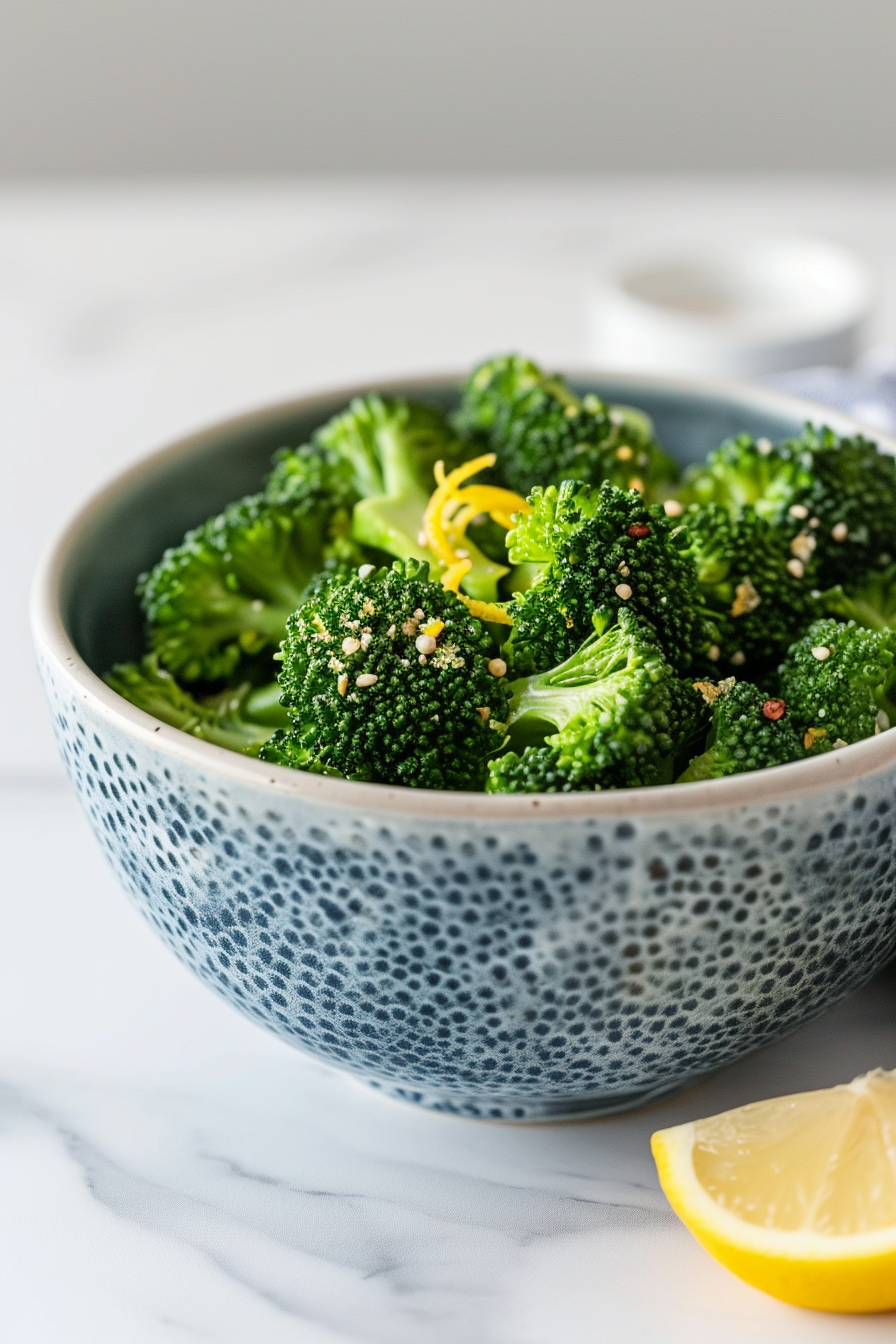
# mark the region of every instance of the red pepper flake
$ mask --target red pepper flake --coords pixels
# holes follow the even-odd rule
[[[778,721],[784,716],[786,708],[785,702],[780,699],[770,699],[765,701],[762,707],[762,713],[765,718],[772,721]]]
[[[637,539],[641,539],[649,536],[651,530],[649,526],[645,524],[631,524],[628,529],[628,535],[633,538]]]

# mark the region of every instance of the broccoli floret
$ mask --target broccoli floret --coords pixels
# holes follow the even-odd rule
[[[814,754],[861,740],[896,723],[893,693],[896,682],[896,631],[874,630],[830,619],[814,621],[804,636],[792,645],[779,671],[780,693],[806,731],[806,747]]]
[[[354,399],[348,407],[315,432],[313,446],[279,453],[266,487],[269,499],[289,498],[295,476],[303,477],[305,457],[316,452],[326,463],[326,470],[353,502],[351,535],[356,542],[390,556],[433,562],[433,557],[421,535],[424,512],[435,488],[434,467],[441,460],[448,472],[463,459],[465,450],[451,430],[442,412],[419,403],[371,395]],[[462,582],[466,593],[479,600],[495,602],[498,582],[507,572],[507,567],[483,554],[471,540],[465,545],[473,566]]]
[[[680,682],[659,650],[652,626],[624,608],[613,623],[615,613],[606,609],[595,614],[593,634],[569,659],[551,671],[513,682],[508,732],[511,752],[490,763],[489,792],[550,792],[616,788],[671,782],[674,759],[682,746],[693,738],[704,715],[704,700],[691,686]]]
[[[754,685],[731,678],[716,685],[707,682],[697,684],[714,708],[707,750],[693,760],[676,782],[683,783],[722,777],[753,771],[802,759],[807,753],[803,743],[803,728],[798,724],[786,699],[771,697]]]
[[[688,501],[721,504],[735,517],[745,505],[752,505],[760,516],[785,531],[793,557],[803,564],[814,558],[821,586],[848,581],[861,571],[887,563],[892,558],[893,538],[896,533],[896,461],[864,437],[840,438],[831,429],[806,426],[801,436],[775,445],[743,435],[724,443],[702,466],[690,469],[680,497]]]
[[[631,610],[651,622],[664,654],[676,670],[683,671],[712,643],[714,631],[707,623],[697,582],[696,568],[687,550],[687,536],[660,506],[647,506],[638,492],[621,490],[607,482],[597,488],[571,481],[530,493],[531,513],[517,516],[508,540],[511,563],[534,563],[544,566],[530,587],[515,595],[508,609],[515,624],[505,648],[516,673],[542,672],[569,657],[592,630],[592,614],[598,609]]]
[[[525,496],[536,486],[560,483],[563,479],[581,479],[595,485],[606,479],[623,488],[636,487],[653,500],[667,492],[679,474],[675,463],[656,443],[650,418],[633,408],[607,405],[593,393],[579,399],[559,376],[545,374],[535,363],[518,355],[510,355],[488,360],[475,370],[464,385],[461,404],[452,421],[458,432],[488,445],[497,455],[497,474],[508,487]]]
[[[147,623],[150,648],[167,668],[185,681],[229,679],[245,658],[282,641],[288,616],[298,607],[308,584],[328,558],[354,554],[354,547],[343,537],[348,518],[311,495],[300,503],[276,505],[255,494],[227,507],[224,511],[188,533],[181,545],[167,550],[153,570],[139,578],[137,591]]]
[[[303,759],[352,779],[433,789],[479,789],[484,785],[488,758],[500,746],[509,702],[508,682],[497,674],[504,665],[493,658],[489,633],[456,595],[430,579],[428,564],[409,560],[375,572],[370,566],[349,577],[336,577],[291,617],[281,655],[282,701],[294,723],[293,734],[274,743],[271,758],[284,765]]]
[[[256,755],[278,726],[289,723],[288,717],[279,704],[279,687],[274,685],[253,689],[248,682],[202,700],[194,698],[161,666],[155,656],[147,655],[138,663],[116,665],[104,678],[110,687],[139,708],[168,724],[204,741],[248,755]]]
[[[785,536],[747,505],[734,518],[722,506],[712,504],[688,508],[683,518],[702,595],[719,634],[712,653],[714,661],[752,669],[775,666],[792,641],[819,613],[819,604],[814,594],[812,565],[795,562]]]

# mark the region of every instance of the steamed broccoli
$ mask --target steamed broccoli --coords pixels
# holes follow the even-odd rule
[[[475,370],[464,385],[461,405],[452,420],[458,432],[487,444],[497,455],[497,474],[506,486],[526,496],[535,486],[558,484],[565,479],[581,479],[595,485],[606,479],[623,488],[635,488],[656,499],[678,478],[677,466],[656,443],[650,418],[633,408],[607,405],[591,393],[579,399],[559,376],[549,376],[530,360],[511,355],[488,360]]]
[[[896,564],[889,564],[883,568],[870,571],[860,579],[845,586],[838,585],[821,594],[821,605],[829,615],[845,621],[853,620],[858,625],[873,629],[896,629]]]
[[[793,557],[803,565],[814,558],[821,586],[848,581],[863,570],[887,563],[891,559],[896,528],[896,461],[863,437],[841,438],[829,429],[806,426],[801,436],[775,445],[743,434],[726,442],[701,466],[689,469],[681,495],[684,500],[723,505],[735,517],[745,505],[753,505],[758,515],[786,532]]]
[[[695,684],[713,706],[713,715],[707,750],[693,760],[676,782],[683,783],[738,774],[796,761],[808,754],[803,742],[804,728],[798,723],[786,698],[771,697],[754,685],[731,678],[716,685],[708,682]]]
[[[806,747],[815,754],[861,740],[896,723],[894,692],[896,688],[896,631],[873,630],[831,619],[814,621],[804,636],[792,645],[779,672],[780,692],[806,731]]]
[[[510,561],[544,566],[529,588],[515,595],[509,609],[515,624],[505,648],[514,670],[524,674],[543,671],[568,658],[591,631],[592,614],[598,609],[631,610],[651,622],[665,656],[677,671],[683,671],[711,645],[714,631],[707,623],[686,536],[659,506],[647,506],[637,491],[623,491],[608,483],[598,487],[571,481],[531,492],[531,513],[517,516],[508,540]]]
[[[489,792],[559,792],[627,787],[671,782],[675,757],[700,727],[705,703],[689,684],[680,682],[660,652],[652,626],[624,608],[614,622],[614,612],[605,609],[594,615],[594,632],[570,658],[553,670],[514,682],[508,726],[510,752],[490,763],[488,788]]]
[[[418,403],[372,395],[354,399],[348,407],[315,432],[313,444],[294,451],[280,450],[266,488],[269,500],[290,499],[295,479],[305,479],[304,459],[315,452],[323,459],[328,476],[352,499],[351,537],[357,542],[389,556],[433,562],[434,558],[421,535],[424,513],[435,487],[434,468],[440,460],[449,471],[463,459],[464,448],[452,433],[442,412]],[[466,592],[476,599],[492,602],[497,599],[497,584],[508,568],[485,555],[470,539],[465,545],[473,566],[462,582]]]
[[[355,547],[345,538],[348,516],[332,508],[330,499],[311,494],[295,505],[273,505],[262,495],[248,496],[188,533],[180,545],[166,551],[153,570],[139,578],[137,590],[148,626],[149,646],[168,670],[187,682],[230,678],[245,658],[282,641],[288,617],[301,602],[307,585],[328,560],[355,556]]]
[[[696,566],[700,590],[718,632],[716,662],[758,668],[775,665],[795,637],[818,615],[818,603],[814,595],[812,565],[795,562],[784,535],[747,505],[733,518],[722,506],[713,504],[690,507],[682,520]]]
[[[168,724],[202,740],[240,753],[256,755],[278,726],[289,723],[288,718],[279,704],[279,686],[273,685],[253,689],[249,683],[225,690],[203,700],[196,699],[180,686],[171,674],[160,666],[155,656],[147,655],[138,663],[117,665],[104,677],[110,687],[139,708]]]
[[[352,576],[339,576],[323,587],[290,618],[281,656],[282,701],[295,725],[291,733],[279,736],[262,758],[312,769],[334,771],[352,779],[435,789],[478,789],[484,785],[488,757],[500,746],[510,698],[502,661],[493,659],[488,631],[455,594],[429,579],[429,565],[410,559],[379,571],[368,565]]]

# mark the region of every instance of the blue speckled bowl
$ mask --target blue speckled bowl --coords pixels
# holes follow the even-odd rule
[[[594,795],[507,797],[422,792],[315,777],[239,757],[169,728],[122,700],[99,679],[106,666],[139,653],[141,624],[133,596],[134,578],[189,526],[259,483],[273,448],[300,440],[352,395],[346,390],[275,407],[225,423],[161,451],[115,480],[70,524],[35,583],[34,621],[40,664],[63,756],[95,832],[124,885],[174,952],[220,995],[283,1038],[393,1094],[434,1109],[484,1117],[534,1119],[607,1113],[651,1101],[793,1030],[869,977],[895,951],[894,814],[896,803],[896,730],[811,761],[723,781]],[[773,393],[733,386],[614,377],[576,380],[579,386],[644,407],[655,417],[661,439],[683,460],[696,459],[728,433],[744,430],[780,438],[814,415],[844,432],[853,422]],[[388,388],[450,404],[458,379],[440,379]]]

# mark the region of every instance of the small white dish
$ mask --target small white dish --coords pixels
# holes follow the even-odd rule
[[[823,241],[772,237],[747,243],[706,246],[694,244],[631,255],[608,265],[600,277],[589,307],[590,355],[601,367],[643,372],[709,375],[748,378],[811,365],[849,366],[858,355],[863,327],[871,308],[873,285],[869,271],[857,256]]]

